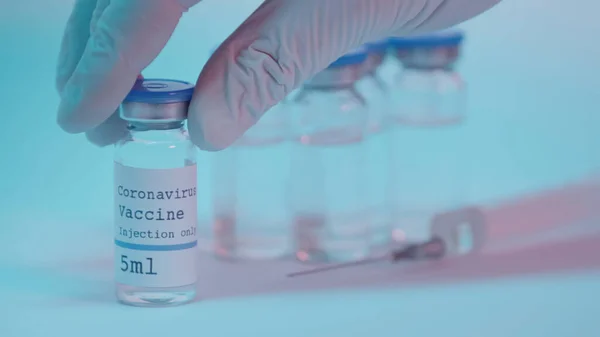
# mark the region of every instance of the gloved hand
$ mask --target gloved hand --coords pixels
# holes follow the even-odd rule
[[[389,36],[425,33],[453,26],[490,8],[501,0],[266,0],[215,52],[200,74],[189,110],[188,125],[191,138],[198,147],[205,150],[218,150],[227,147],[253,125],[271,107],[277,103],[288,93],[348,51],[365,43]],[[58,111],[58,124],[66,131],[72,133],[86,132],[89,141],[101,146],[116,142],[126,131],[124,122],[115,111],[133,85],[139,73],[153,61],[168,41],[182,14],[200,0],[78,0],[68,21],[62,43],[56,80],[61,99]]]

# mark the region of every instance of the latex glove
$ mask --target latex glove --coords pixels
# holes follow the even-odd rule
[[[199,76],[188,116],[188,127],[193,142],[203,150],[218,150],[227,147],[253,125],[269,109],[295,88],[348,51],[365,43],[388,36],[430,32],[455,25],[490,8],[501,0],[267,0],[218,48],[207,63]],[[78,0],[66,26],[59,58],[57,85],[61,98],[58,114],[58,124],[66,131],[72,133],[86,132],[88,139],[98,145],[107,145],[120,139],[126,131],[125,124],[115,112],[144,68],[148,66],[165,46],[183,13],[199,0]]]

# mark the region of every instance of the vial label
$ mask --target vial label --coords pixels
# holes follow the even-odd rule
[[[115,273],[117,283],[143,287],[179,287],[195,283],[197,279],[196,269],[197,253],[197,199],[196,195],[197,181],[196,165],[172,169],[147,169],[128,167],[115,162],[114,170],[115,222]]]

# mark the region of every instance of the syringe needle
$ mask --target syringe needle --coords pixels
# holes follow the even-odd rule
[[[302,276],[310,274],[323,272],[332,270],[361,265],[382,261],[387,261],[396,262],[402,260],[412,260],[435,259],[443,257],[445,254],[445,245],[443,241],[436,237],[429,241],[422,243],[412,244],[400,249],[393,250],[390,253],[383,256],[369,258],[345,263],[336,264],[288,274],[287,276],[290,277]]]
[[[380,257],[369,258],[350,262],[342,263],[326,266],[316,268],[308,270],[290,273],[286,275],[289,277],[302,276],[304,275],[316,273],[349,267],[367,264],[376,262],[380,261],[384,261],[389,259],[388,255]]]

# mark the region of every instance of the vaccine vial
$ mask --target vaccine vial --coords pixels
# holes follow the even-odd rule
[[[390,38],[389,42],[395,57],[402,65],[402,69],[395,77],[393,81],[393,89],[392,102],[395,109],[394,113],[396,120],[405,124],[415,124],[419,125],[428,124],[455,124],[462,118],[465,111],[466,95],[465,84],[460,74],[455,69],[464,36],[460,30],[446,30],[429,35],[406,38]]]
[[[373,255],[379,255],[388,250],[391,237],[391,216],[389,174],[390,165],[389,160],[391,151],[389,125],[386,120],[389,115],[390,106],[389,85],[381,75],[381,68],[387,58],[388,40],[384,39],[365,45],[368,53],[364,66],[364,75],[357,85],[361,93],[365,98],[368,106],[367,115],[367,123],[364,146],[365,150],[365,163],[366,167],[364,179],[366,183],[366,194],[367,212],[371,230],[371,251]]]
[[[194,86],[186,82],[158,79],[139,79],[120,107],[120,117],[128,122],[128,134],[115,145],[114,168],[115,263],[116,295],[119,301],[127,305],[154,307],[171,306],[185,303],[195,299],[197,276],[197,185],[196,150],[189,138],[185,124]]]
[[[280,258],[290,253],[290,219],[289,210],[286,200],[286,190],[290,169],[290,146],[288,128],[289,119],[285,101],[266,112],[260,120],[227,149],[214,154],[212,163],[213,235],[213,252],[217,257],[230,260],[266,260]]]
[[[364,200],[366,188],[364,179],[365,160],[363,143],[367,118],[367,106],[364,98],[355,85],[364,73],[363,66],[367,56],[366,50],[360,49],[338,59],[326,69],[304,84],[293,100],[293,143],[289,200],[293,215],[293,233],[295,256],[300,262],[325,262],[354,260],[368,256],[370,244],[369,220],[366,213]]]
[[[464,35],[459,31],[443,31],[432,35],[389,39],[395,57],[403,64],[403,69],[397,76],[391,90],[392,108],[390,114],[393,125],[391,144],[392,148],[390,184],[392,188],[392,212],[393,226],[392,239],[397,242],[425,241],[431,238],[430,228],[432,220],[437,214],[447,212],[461,207],[466,200],[466,193],[470,174],[467,129],[465,117],[465,85],[460,75],[455,69]]]

